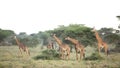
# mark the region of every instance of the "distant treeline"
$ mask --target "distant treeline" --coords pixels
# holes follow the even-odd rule
[[[0,44],[1,46],[10,45],[16,45],[16,43],[14,39],[14,36],[16,35],[17,37],[20,41],[28,46],[34,47],[35,46],[39,44],[40,45],[47,45],[50,41],[54,41],[53,37],[50,35],[54,34],[62,40],[62,42],[72,45],[70,42],[65,40],[65,37],[69,36],[70,37],[74,38],[80,41],[84,46],[89,46],[87,45],[91,46],[96,45],[96,41],[97,43],[95,36],[93,32],[91,32],[91,29],[93,29],[82,24],[71,24],[68,26],[61,25],[57,27],[59,28],[55,28],[54,30],[50,30],[44,31],[45,32],[40,31],[37,33],[32,34],[28,35],[24,32],[18,33],[20,34],[15,34],[16,33],[14,31],[10,30],[6,30],[0,29]],[[102,38],[103,40],[109,44],[113,44],[118,45],[120,44],[120,33],[112,33],[116,30],[112,28],[102,28],[99,30],[97,30],[99,34]]]

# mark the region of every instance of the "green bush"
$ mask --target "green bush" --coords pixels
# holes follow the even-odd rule
[[[61,59],[59,58],[59,54],[56,50],[50,49],[52,50],[46,50],[42,51],[42,54],[40,55],[35,56],[34,59],[36,60],[40,59],[45,60],[52,60]]]
[[[92,53],[91,56],[86,57],[85,60],[103,60],[104,58],[100,55],[98,54],[100,53],[94,52],[96,53]]]

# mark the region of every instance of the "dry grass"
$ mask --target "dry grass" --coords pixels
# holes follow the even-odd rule
[[[71,53],[70,58],[70,60],[34,60],[33,57],[42,53],[40,52],[42,51],[39,47],[35,48],[30,48],[31,56],[27,56],[25,52],[23,56],[21,56],[19,50],[17,46],[0,46],[0,68],[120,68],[120,53],[113,53],[107,57],[103,54],[100,54],[104,57],[106,57],[105,60],[97,60],[93,61],[87,60],[88,61],[82,60],[76,61],[76,59],[75,52]],[[94,52],[94,49],[90,48],[92,47],[87,47],[86,56],[89,56],[90,54],[90,53]]]

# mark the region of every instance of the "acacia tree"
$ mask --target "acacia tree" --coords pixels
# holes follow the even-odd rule
[[[11,41],[12,38],[10,37],[15,34],[14,31],[10,30],[4,30],[0,29],[0,45],[7,45],[12,44]]]
[[[38,45],[36,44],[40,44],[41,41],[38,35],[38,34],[33,33],[33,34],[28,35],[24,32],[22,32],[18,34],[17,37],[20,41],[21,42],[26,45],[30,47],[34,47]],[[16,44],[16,43],[15,42],[15,44]]]
[[[41,41],[42,45],[47,45],[48,43],[48,39],[50,36],[50,34],[46,32],[39,32],[38,35],[42,42]]]
[[[64,25],[60,26],[52,31],[47,31],[50,33],[54,33],[62,40],[64,41],[62,42],[69,43],[71,43],[67,41],[66,42],[65,37],[69,36],[78,40],[83,44],[86,46],[88,45],[92,45],[95,40],[95,38],[92,32],[91,33],[91,28],[84,26],[86,25],[80,24],[71,24],[68,26],[62,26]]]
[[[14,31],[10,30],[4,30],[0,29],[0,42],[4,40],[3,39],[11,35],[15,34]]]

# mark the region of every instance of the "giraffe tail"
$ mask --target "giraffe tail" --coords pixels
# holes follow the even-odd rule
[[[83,58],[85,58],[85,53],[83,53]]]
[[[110,49],[108,49],[107,52],[107,57],[110,53]]]

